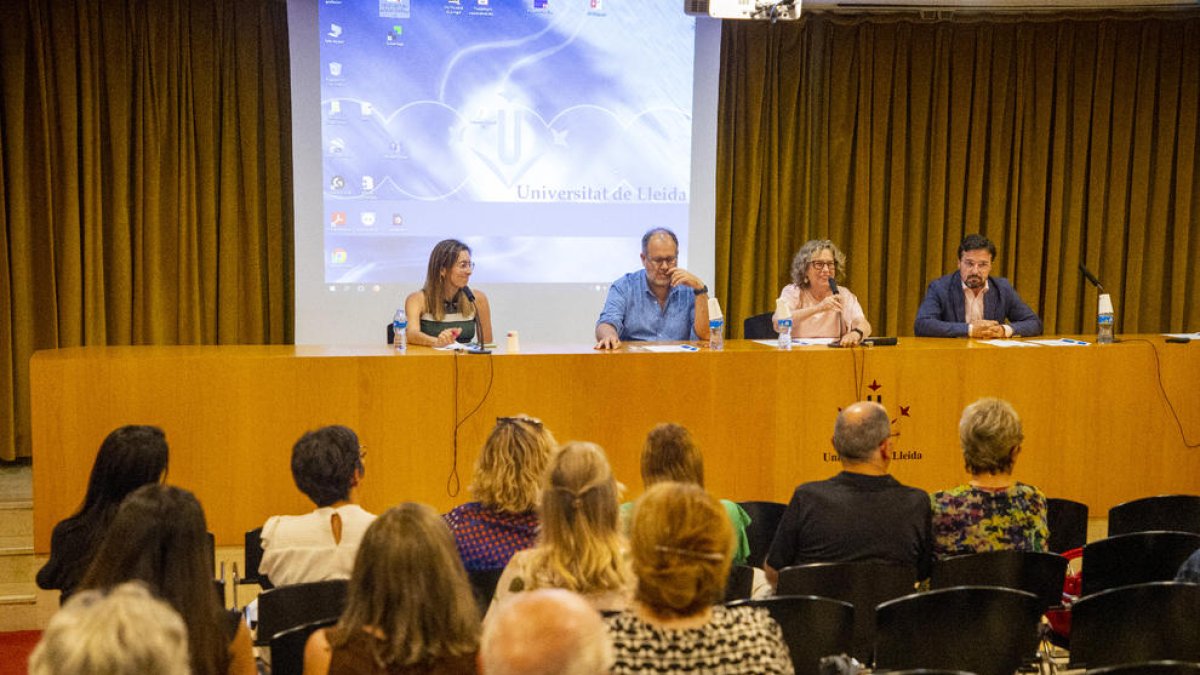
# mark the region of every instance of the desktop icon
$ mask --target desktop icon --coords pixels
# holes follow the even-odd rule
[[[328,37],[333,38],[341,38],[343,30],[341,26],[335,23],[331,23],[329,32],[327,33]]]
[[[376,223],[376,212],[364,211],[360,216],[361,224],[366,227],[373,227]]]
[[[329,112],[331,116],[336,116],[341,114],[341,104],[340,100],[330,100],[330,108]]]
[[[392,227],[403,227],[403,218],[402,214],[398,213],[392,213]]]
[[[370,117],[373,113],[373,105],[369,102],[363,101],[360,105],[360,111],[362,117]]]
[[[331,254],[331,263],[335,265],[346,264],[348,260],[348,254],[345,248],[334,248]]]
[[[361,183],[363,191],[373,191],[375,188],[375,182],[373,177],[369,175],[364,175],[361,180]]]
[[[332,77],[339,77],[342,75],[343,65],[339,62],[330,62],[328,65],[329,72]]]
[[[328,148],[329,154],[334,155],[341,155],[345,150],[345,140],[339,137],[335,137],[330,140]]]
[[[340,175],[336,175],[331,178],[330,184],[330,189],[334,191],[342,190],[346,187],[346,183],[344,177]]]
[[[330,224],[332,228],[345,227],[347,223],[347,215],[345,211],[332,211],[330,219]]]

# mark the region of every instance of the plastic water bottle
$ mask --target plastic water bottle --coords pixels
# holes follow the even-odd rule
[[[396,351],[405,353],[407,345],[407,339],[406,332],[408,321],[403,307],[397,309],[394,315],[392,324],[394,333],[393,338],[393,346]]]
[[[724,342],[723,337],[723,330],[724,324],[723,317],[710,319],[709,325],[710,329],[709,344],[710,349],[714,351],[718,351],[723,349]]]
[[[1113,308],[1110,295],[1106,293],[1100,295],[1098,305],[1097,334],[1097,344],[1110,344],[1114,342],[1114,317]]]
[[[779,348],[783,350],[792,350],[792,339],[791,335],[792,325],[792,318],[782,318],[777,321],[777,329],[779,333],[778,342]]]

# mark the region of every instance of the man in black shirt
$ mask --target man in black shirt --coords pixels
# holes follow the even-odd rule
[[[929,496],[922,490],[902,485],[888,474],[892,450],[892,435],[887,412],[881,405],[871,402],[857,402],[844,409],[838,416],[832,441],[844,470],[830,479],[802,484],[797,488],[782,518],[766,560],[765,571],[769,582],[776,584],[779,570],[789,566],[818,562],[895,562],[913,565],[920,579],[928,578],[931,562],[931,510]]]

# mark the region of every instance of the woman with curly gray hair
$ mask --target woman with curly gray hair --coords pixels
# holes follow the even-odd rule
[[[846,266],[846,257],[829,239],[807,241],[794,256],[791,268],[792,282],[781,291],[779,302],[784,302],[791,312],[792,336],[802,338],[837,338],[842,346],[853,346],[871,334],[871,327],[857,298],[848,288],[837,287],[836,282],[843,279]]]

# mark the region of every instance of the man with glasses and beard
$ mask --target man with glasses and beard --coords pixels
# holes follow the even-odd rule
[[[1038,336],[1042,333],[1043,325],[1036,313],[1024,302],[1006,279],[988,276],[997,251],[995,245],[985,237],[977,234],[967,235],[958,248],[959,270],[932,281],[918,310],[914,328],[916,336],[937,337],[967,337],[983,339]]]
[[[596,325],[596,349],[613,349],[620,346],[621,341],[684,341],[708,338],[708,287],[697,276],[678,266],[678,239],[670,229],[654,227],[643,236],[641,259],[645,269],[626,274],[611,285],[601,314]]]

